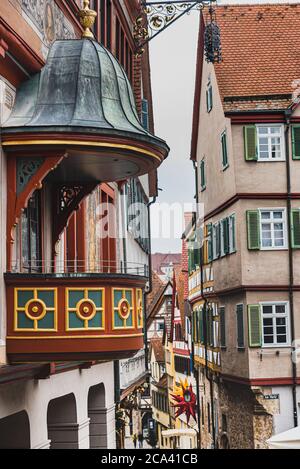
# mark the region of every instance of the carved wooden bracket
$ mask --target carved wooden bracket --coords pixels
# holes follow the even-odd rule
[[[98,186],[99,182],[95,182],[91,183],[74,183],[58,184],[53,187],[53,229],[52,233],[53,251],[53,256],[56,256],[56,247],[62,232],[68,225],[69,220],[72,214],[78,209],[85,198]]]
[[[37,156],[9,153],[7,159],[7,269],[10,270],[12,258],[12,246],[14,243],[14,230],[21,216],[22,212],[27,206],[28,202],[34,191],[42,187],[42,183],[46,176],[58,166],[65,156],[65,154]]]

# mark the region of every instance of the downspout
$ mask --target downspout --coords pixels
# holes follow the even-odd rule
[[[149,370],[149,365],[148,361],[149,357],[148,342],[147,323],[147,319],[146,304],[147,297],[152,291],[153,286],[152,283],[152,255],[151,232],[151,221],[150,210],[151,206],[156,202],[158,196],[154,196],[152,200],[147,204],[148,216],[148,229],[149,245],[148,264],[149,268],[148,277],[149,286],[148,291],[144,291],[144,336],[145,358],[145,369],[147,373]]]
[[[289,269],[289,299],[290,309],[291,331],[291,339],[293,344],[295,340],[295,326],[294,303],[293,286],[294,288],[294,264],[292,242],[292,231],[291,212],[292,208],[291,203],[291,179],[290,156],[290,149],[289,145],[290,141],[289,137],[290,133],[290,117],[293,112],[289,109],[285,111],[285,120],[286,124],[285,135],[286,159],[287,188],[287,214],[288,236]],[[294,426],[297,427],[298,425],[297,392],[297,367],[296,363],[293,359],[293,353],[292,355],[292,375],[293,382],[292,386],[293,406],[293,414]]]
[[[203,309],[204,313],[203,318],[204,340],[205,354],[205,372],[206,378],[210,384],[210,390],[211,412],[212,417],[211,420],[213,440],[214,447],[216,447],[216,441],[215,416],[213,386],[213,380],[211,375],[209,371],[208,362],[208,353],[207,330],[207,307],[208,301],[204,293],[204,283],[203,260],[203,254],[202,247],[201,245],[200,254],[200,270],[201,292],[201,296],[204,301]],[[196,198],[197,210],[196,229],[197,227],[198,213],[199,195],[198,173],[198,169],[197,165],[195,161],[193,161],[193,164],[195,172]]]

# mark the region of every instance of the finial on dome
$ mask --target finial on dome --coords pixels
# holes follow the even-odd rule
[[[84,29],[82,36],[82,38],[94,39],[94,35],[91,29],[94,25],[97,14],[96,11],[92,10],[89,8],[90,2],[90,0],[83,0],[83,5],[84,9],[80,10],[79,16],[80,18],[80,22]]]

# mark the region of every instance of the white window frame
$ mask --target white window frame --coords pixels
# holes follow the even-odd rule
[[[287,231],[287,225],[286,208],[282,207],[270,207],[266,208],[259,208],[260,228],[260,250],[266,251],[275,250],[285,250],[288,248]],[[283,222],[283,230],[284,242],[283,246],[270,246],[264,247],[262,244],[262,224],[264,221],[261,217],[261,213],[266,211],[271,212],[279,211],[283,212],[282,220]],[[270,220],[273,222],[274,218]],[[271,231],[271,236],[273,232],[274,231]],[[272,240],[273,242],[273,237]]]
[[[261,323],[262,348],[282,348],[291,347],[291,342],[290,319],[290,309],[288,301],[264,301],[259,303],[260,307]],[[263,318],[266,317],[263,313],[263,306],[272,306],[273,308],[278,305],[284,305],[286,309],[286,314],[277,315],[273,311],[272,314],[266,316],[274,319],[277,317],[286,317],[286,333],[287,339],[286,343],[276,343],[270,344],[268,343],[264,344],[264,335]],[[273,332],[277,330],[274,329],[274,322],[273,325]],[[274,340],[278,335],[274,334]]]
[[[285,161],[286,159],[285,151],[284,130],[284,125],[282,124],[256,124],[257,140],[257,161],[260,162],[268,162]],[[264,127],[268,129],[271,127],[280,127],[280,149],[281,157],[279,158],[273,158],[271,157],[270,146],[270,139],[269,142],[269,157],[267,158],[260,158],[260,150],[259,139],[261,136],[259,133],[259,128],[261,128]],[[266,138],[273,136],[270,134],[266,134],[265,137],[268,137]],[[279,135],[274,135],[277,136]]]

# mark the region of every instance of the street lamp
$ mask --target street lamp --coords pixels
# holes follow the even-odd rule
[[[136,20],[134,27],[134,37],[136,44],[136,51],[139,56],[144,52],[143,47],[162,32],[182,17],[194,10],[201,11],[204,7],[208,7],[208,11],[210,19],[205,28],[205,53],[207,61],[213,63],[221,61],[221,49],[220,30],[216,21],[216,13],[215,6],[216,0],[198,0],[150,1],[141,0],[141,13]]]

